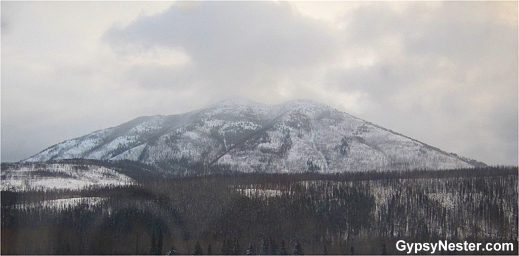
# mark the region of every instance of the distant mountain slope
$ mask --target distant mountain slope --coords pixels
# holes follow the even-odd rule
[[[28,163],[2,164],[1,183],[1,191],[23,191],[40,190],[45,191],[51,189],[62,189],[79,190],[89,188],[95,188],[136,184],[135,180],[117,171],[116,169],[89,163],[82,161],[77,161],[77,163],[67,162],[39,163]]]
[[[328,173],[349,171],[422,169],[445,169],[484,166],[485,164],[449,153],[355,117],[322,104],[307,100],[297,100],[278,105],[266,105],[243,99],[229,99],[199,110],[177,115],[140,117],[119,126],[97,131],[90,134],[54,145],[25,160],[27,162],[34,162],[73,158],[107,160],[132,160],[155,166],[170,174],[190,174],[200,172],[215,172],[222,169],[244,172],[315,172]]]

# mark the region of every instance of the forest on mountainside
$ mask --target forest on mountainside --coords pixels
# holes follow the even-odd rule
[[[403,239],[409,242],[435,242],[439,240],[481,242],[513,242],[515,251],[502,254],[517,254],[518,228],[518,167],[488,167],[484,168],[431,171],[426,170],[329,174],[306,173],[292,174],[230,174],[170,179],[152,179],[141,181],[139,185],[88,189],[79,191],[67,190],[14,192],[2,191],[1,254],[164,254],[168,253],[191,254],[406,254],[395,249],[396,241]],[[78,204],[66,204],[66,199],[83,198]],[[60,202],[52,205],[47,202]]]

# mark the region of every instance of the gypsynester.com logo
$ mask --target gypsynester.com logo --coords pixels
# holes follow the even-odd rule
[[[490,252],[488,253],[497,252],[512,252],[514,249],[514,243],[477,243],[469,242],[465,241],[456,243],[445,240],[438,240],[438,242],[414,243],[408,243],[404,240],[400,240],[396,242],[396,248],[398,251],[405,252],[408,254],[416,254],[426,252],[430,252],[431,254],[443,252]]]

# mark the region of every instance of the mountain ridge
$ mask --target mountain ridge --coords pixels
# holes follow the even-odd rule
[[[297,172],[310,171],[327,173],[349,171],[463,168],[487,165],[471,159],[460,157],[401,134],[311,100],[296,100],[274,105],[269,105],[242,98],[233,97],[200,109],[181,114],[167,115],[141,116],[117,126],[95,131],[86,135],[56,144],[22,161],[31,162],[76,158],[107,160],[132,160],[156,166],[170,173],[195,172],[217,165],[243,172]]]

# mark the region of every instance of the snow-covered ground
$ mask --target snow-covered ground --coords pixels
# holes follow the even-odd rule
[[[107,200],[107,198],[101,197],[80,197],[76,198],[67,198],[61,199],[45,200],[33,203],[23,204],[18,204],[14,205],[14,209],[48,208],[52,209],[63,210],[68,208],[72,208],[80,205],[84,205],[88,207],[98,205],[102,203]]]
[[[111,186],[130,185],[136,182],[132,178],[105,167],[90,165],[82,165],[59,163],[46,164],[38,163],[27,163],[9,167],[2,170],[1,179],[1,190],[17,191],[40,190],[63,189],[79,190],[90,187],[100,187]]]
[[[245,196],[252,198],[258,197],[262,198],[266,198],[280,196],[284,193],[283,192],[279,190],[269,189],[258,189],[247,188],[243,189],[237,189],[237,192]]]

